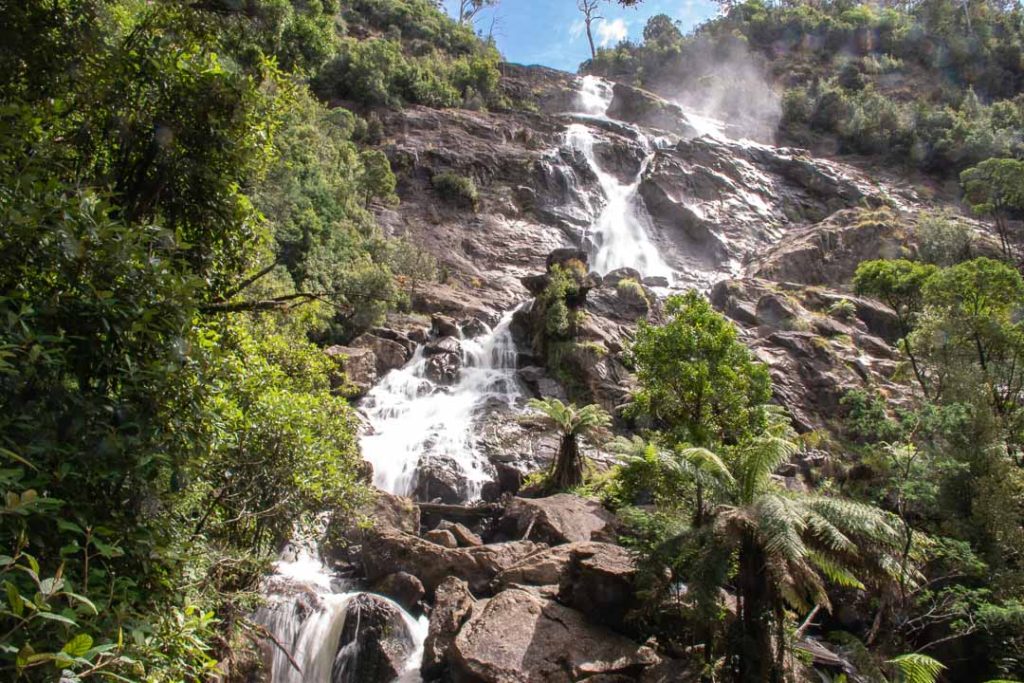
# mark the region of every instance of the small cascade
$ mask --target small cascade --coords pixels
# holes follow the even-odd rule
[[[595,153],[596,138],[591,128],[581,123],[574,123],[569,126],[565,136],[567,145],[582,154],[598,180],[605,202],[603,207],[585,235],[591,254],[591,265],[597,272],[604,273],[623,267],[634,268],[646,276],[661,276],[672,279],[674,271],[664,260],[650,236],[653,230],[650,217],[639,195],[639,185],[655,154],[657,141],[651,141],[636,128],[637,137],[647,153],[633,182],[626,184],[602,168]],[[585,76],[576,100],[580,113],[599,119],[607,119],[606,113],[614,96],[612,85],[603,79],[593,76]]]
[[[293,558],[276,562],[275,573],[267,579],[267,604],[256,612],[255,617],[274,637],[278,643],[270,645],[272,656],[271,683],[332,683],[347,667],[351,669],[359,658],[358,638],[339,648],[350,602],[364,593],[345,589],[352,587],[329,572],[316,553],[307,549],[299,549]],[[415,619],[394,602],[381,596],[374,596],[400,613],[413,645],[398,681],[402,683],[419,683],[419,670],[428,624],[426,617]],[[360,625],[357,621],[355,632],[359,631]]]
[[[448,456],[459,466],[469,483],[469,499],[477,498],[483,484],[490,480],[487,461],[479,454],[473,425],[484,409],[495,406],[513,408],[522,395],[516,375],[517,350],[509,328],[514,310],[506,313],[494,328],[477,339],[461,339],[463,363],[457,382],[451,387],[440,386],[427,377],[427,359],[421,346],[407,365],[388,374],[361,402],[373,431],[360,440],[364,458],[373,465],[375,487],[397,495],[408,495],[415,489],[417,469],[423,456]]]

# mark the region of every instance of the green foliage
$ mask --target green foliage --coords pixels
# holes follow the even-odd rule
[[[152,681],[202,680],[210,675],[234,624],[253,607],[251,595],[279,543],[318,511],[349,511],[363,491],[352,412],[330,389],[331,362],[308,340],[339,325],[349,331],[370,323],[398,299],[389,248],[363,207],[367,195],[390,196],[389,172],[378,153],[361,154],[351,141],[359,122],[346,111],[327,112],[300,81],[334,50],[334,3],[249,2],[251,14],[179,3],[97,2],[32,4],[5,9],[5,26],[35,31],[35,39],[3,42],[0,121],[0,381],[0,492],[0,577],[8,605],[0,614],[0,667],[29,681],[103,676]]]
[[[952,216],[935,212],[922,214],[917,227],[917,235],[920,247],[920,256],[923,261],[941,267],[951,266],[971,258],[973,238],[969,227]]]
[[[385,35],[364,40],[345,39],[341,43],[338,53],[316,77],[316,87],[325,97],[350,99],[363,104],[380,105],[424,104],[428,106],[471,106],[500,105],[503,98],[499,88],[501,56],[493,45],[480,42],[469,27],[460,25],[426,0],[358,0],[345,12],[350,23],[368,33]]]
[[[1014,239],[1009,233],[1008,219],[1024,215],[1024,162],[1014,159],[1006,159],[990,158],[962,172],[960,178],[965,194],[965,198],[975,213],[993,218],[1001,241],[1004,256],[1009,259],[1014,259],[1013,249]]]
[[[896,680],[902,683],[935,683],[942,672],[946,667],[936,660],[923,654],[904,654],[891,659],[886,662],[897,672]]]
[[[1022,157],[1021,130],[1024,126],[1024,69],[1021,61],[1024,39],[1019,6],[978,3],[965,7],[951,0],[933,0],[883,8],[847,3],[772,3],[750,0],[722,5],[727,10],[686,37],[679,34],[665,17],[652,17],[643,44],[630,43],[599,51],[597,57],[583,64],[584,70],[637,84],[672,97],[700,92],[705,86],[714,94],[717,113],[734,119],[768,117],[771,133],[810,148],[823,142],[836,144],[840,152],[871,155],[947,177],[992,157]],[[761,71],[784,87],[781,123],[775,131],[771,98],[762,103],[754,94],[759,77],[743,88],[718,88],[704,84],[723,77],[735,79]],[[722,63],[739,67],[723,69]]]
[[[766,368],[753,360],[750,353],[738,339],[735,327],[712,308],[706,299],[694,290],[685,295],[670,297],[665,304],[666,323],[658,327],[641,321],[629,357],[636,370],[641,389],[635,396],[634,412],[652,417],[659,429],[664,429],[670,443],[706,445],[737,442],[763,428],[765,417],[763,405],[770,397],[770,382]]]
[[[855,304],[848,299],[844,298],[833,303],[828,310],[828,314],[840,320],[852,320],[856,315],[857,310]]]
[[[479,194],[476,186],[472,178],[449,171],[436,174],[432,177],[431,182],[435,191],[445,202],[461,208],[477,210],[479,202]]]
[[[612,417],[602,408],[594,403],[580,408],[573,404],[566,404],[555,398],[546,399],[533,399],[528,403],[529,407],[541,413],[561,437],[560,447],[546,485],[551,490],[564,490],[577,487],[583,483],[583,459],[579,449],[579,440],[593,440],[605,434]]]

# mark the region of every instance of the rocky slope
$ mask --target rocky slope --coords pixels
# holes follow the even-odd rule
[[[630,616],[635,605],[633,560],[615,541],[618,520],[597,504],[567,495],[534,500],[517,497],[527,475],[549,463],[557,443],[523,412],[526,397],[555,396],[602,403],[617,415],[633,384],[624,355],[638,320],[658,320],[663,296],[695,286],[738,326],[746,342],[771,369],[776,397],[802,432],[835,428],[843,394],[853,388],[876,387],[898,402],[904,394],[894,313],[876,302],[852,296],[849,282],[859,260],[915,252],[915,213],[937,203],[934,192],[802,151],[729,138],[729,125],[704,120],[647,92],[590,81],[547,69],[506,65],[503,85],[515,110],[483,112],[412,107],[384,114],[384,148],[399,176],[400,205],[376,209],[387,232],[406,236],[440,262],[443,280],[417,286],[411,315],[398,315],[348,346],[330,350],[347,368],[347,391],[366,397],[367,439],[380,438],[380,430],[415,431],[420,450],[395,473],[399,453],[386,450],[373,459],[377,485],[418,500],[419,506],[384,492],[368,516],[374,524],[333,535],[337,563],[413,614],[428,614],[429,628],[420,654],[402,628],[396,642],[363,644],[375,656],[359,671],[400,671],[394,653],[416,660],[426,681],[694,681],[669,644],[639,643]],[[566,268],[578,273],[572,305],[579,313],[572,343],[560,346],[556,364],[544,339],[546,288]],[[629,253],[609,253],[609,230],[639,228],[669,272],[646,272],[626,266],[593,273],[595,263],[628,263]],[[476,206],[446,200],[432,180],[443,172],[471,178],[480,193]],[[796,488],[826,457],[809,451],[778,473]],[[409,405],[449,400],[452,406],[413,421]],[[805,644],[819,666],[844,666],[816,643]],[[365,606],[385,640],[388,607]],[[500,503],[468,509],[455,504],[477,497]],[[387,404],[376,387],[391,386]],[[466,438],[452,440],[452,421]]]

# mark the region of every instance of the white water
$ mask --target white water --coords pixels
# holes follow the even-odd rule
[[[294,559],[278,561],[274,573],[268,581],[269,589],[268,604],[257,611],[255,619],[266,627],[290,654],[300,670],[295,667],[280,647],[272,644],[271,683],[330,683],[333,666],[337,657],[353,658],[359,656],[352,642],[346,646],[344,652],[339,655],[340,636],[345,625],[346,607],[349,601],[361,593],[344,591],[345,584],[330,573],[316,554],[306,550],[300,550]],[[428,624],[426,616],[416,620],[390,599],[380,597],[399,610],[415,645],[405,664],[405,669],[394,683],[420,683],[419,671]]]
[[[580,123],[570,124],[566,134],[566,144],[582,154],[598,180],[606,202],[585,235],[591,250],[591,266],[598,272],[603,274],[622,267],[634,268],[645,276],[663,276],[671,279],[674,271],[664,260],[650,236],[653,229],[650,217],[639,195],[640,182],[655,153],[655,149],[650,140],[637,130],[638,139],[648,153],[632,183],[623,183],[614,175],[605,171],[598,162],[595,152],[596,137],[590,127]],[[613,96],[612,86],[598,77],[585,76],[577,99],[580,112],[596,118],[605,118]]]
[[[495,328],[477,339],[461,339],[463,364],[455,386],[445,387],[437,385],[426,377],[427,360],[421,347],[406,366],[390,373],[372,389],[362,403],[373,431],[360,440],[364,458],[373,465],[375,487],[399,495],[409,495],[415,487],[417,470],[421,457],[428,455],[449,456],[462,468],[470,487],[470,500],[478,497],[481,486],[489,480],[486,460],[478,450],[474,424],[486,406],[494,402],[512,408],[521,395],[516,376],[516,348],[509,328],[513,312],[509,311]]]

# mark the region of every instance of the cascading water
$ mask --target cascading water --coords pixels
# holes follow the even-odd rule
[[[662,258],[658,248],[651,239],[652,227],[650,217],[639,195],[639,186],[645,172],[655,154],[655,149],[650,140],[637,129],[636,134],[647,153],[633,182],[626,184],[602,168],[595,153],[595,137],[590,127],[579,122],[570,125],[566,133],[566,143],[583,156],[598,180],[605,202],[597,218],[587,231],[586,237],[591,247],[592,267],[602,274],[623,267],[634,268],[646,276],[661,276],[671,279],[674,271]],[[605,118],[613,96],[612,87],[606,81],[592,76],[583,79],[577,100],[581,113],[596,118]]]
[[[351,601],[362,593],[345,590],[347,583],[330,573],[315,552],[302,548],[292,558],[276,563],[275,572],[268,580],[268,603],[257,611],[255,620],[264,625],[277,641],[272,647],[271,683],[331,683],[333,671],[353,664],[359,653],[354,647],[354,642],[339,648],[346,619],[346,609]],[[404,669],[395,683],[418,683],[421,679],[419,671],[428,624],[426,617],[415,619],[390,599],[376,596],[399,612],[412,641],[411,652],[405,661]]]
[[[409,495],[415,486],[417,469],[423,456],[435,455],[450,457],[462,470],[469,484],[469,499],[477,498],[482,484],[489,480],[485,459],[478,452],[473,425],[487,405],[514,407],[521,394],[516,375],[516,348],[509,328],[514,311],[509,311],[489,333],[478,339],[461,339],[463,364],[457,382],[451,387],[439,386],[427,377],[427,359],[422,346],[405,367],[391,372],[371,391],[362,403],[372,430],[361,442],[364,458],[373,465],[375,487],[399,495]]]

